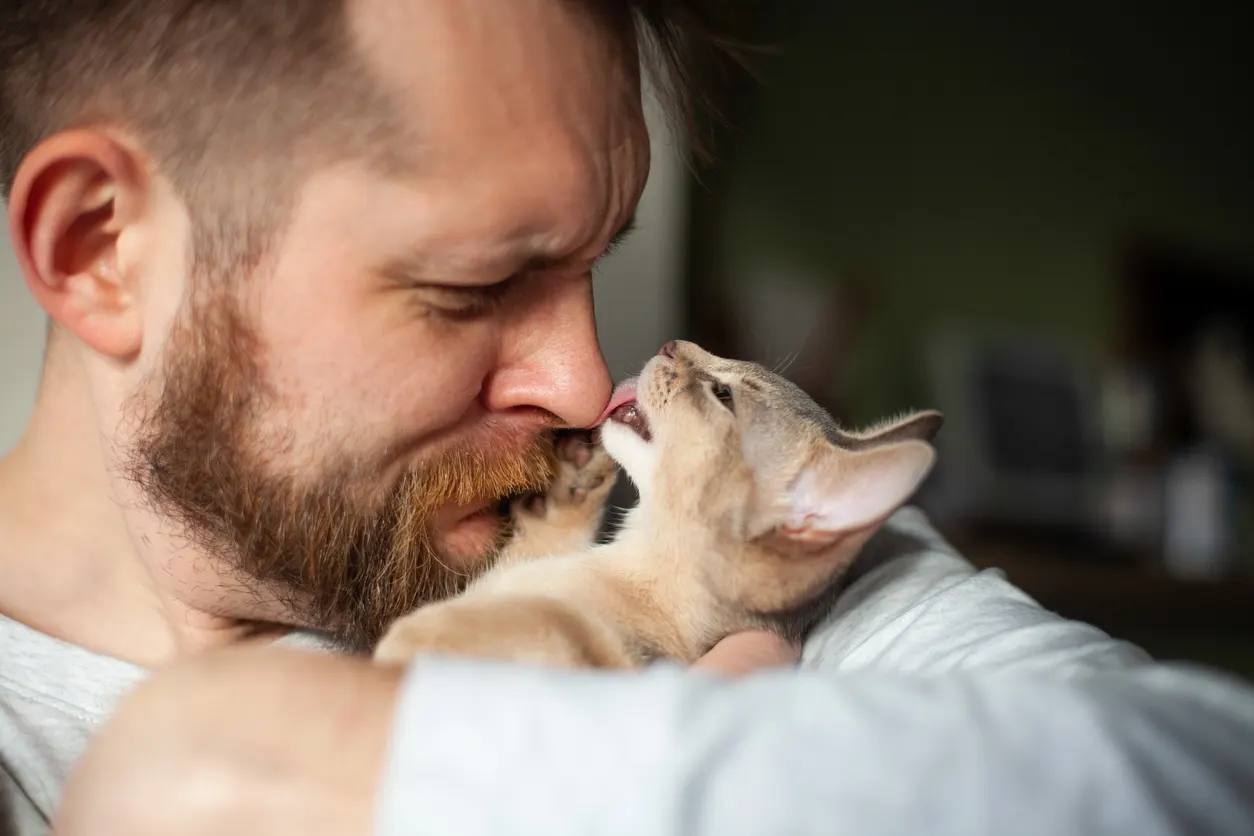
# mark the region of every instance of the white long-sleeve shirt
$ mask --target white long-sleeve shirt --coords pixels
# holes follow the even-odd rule
[[[770,834],[979,836],[983,834],[1254,834],[1254,689],[1214,672],[1155,664],[1141,650],[1044,610],[995,571],[978,572],[940,540],[917,510],[897,514],[863,554],[861,573],[806,645],[801,671],[766,673],[735,682],[663,665],[642,673],[563,672],[489,663],[426,658],[411,665],[396,710],[394,736],[377,809],[376,836],[513,834],[646,836]]]

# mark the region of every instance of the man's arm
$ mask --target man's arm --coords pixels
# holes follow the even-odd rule
[[[389,759],[379,798],[376,836],[545,834],[687,836],[781,833],[971,836],[1014,834],[1233,834],[1254,832],[1254,693],[1246,685],[1206,674],[1154,666],[1062,680],[1032,675],[966,674],[933,677],[874,674],[772,673],[733,682],[670,668],[634,676],[556,673],[449,661],[431,661],[413,666],[398,705]]]
[[[380,792],[375,834],[636,834],[928,834],[1254,833],[1254,695],[1245,684],[1194,671],[1156,666],[1141,649],[1047,611],[996,572],[979,572],[947,545],[917,509],[904,509],[865,549],[850,585],[806,644],[802,672],[764,675],[733,683],[666,668],[631,677],[540,672],[433,660],[412,667],[398,704],[388,764]]]
[[[1090,625],[1066,619],[1044,609],[1021,590],[1009,583],[999,570],[978,571],[934,530],[924,514],[914,508],[904,508],[867,544],[854,567],[852,583],[838,599],[830,616],[817,628],[806,643],[803,666],[837,672],[870,669],[878,671],[928,675],[981,671],[1037,673],[1059,678],[1146,664],[1151,658],[1140,648],[1112,637]]]
[[[56,825],[58,836],[220,834],[284,836],[440,834],[723,835],[772,833],[859,834],[1203,834],[1254,833],[1254,693],[1238,682],[1154,666],[1071,678],[979,673],[937,677],[808,671],[731,679],[666,667],[635,675],[545,671],[499,664],[430,660],[414,664],[404,676],[351,660],[274,649],[227,652],[160,672],[128,699],[74,774]]]
[[[401,678],[400,672],[355,659],[305,651],[260,647],[235,647],[184,660],[156,672],[127,697],[72,772],[52,829],[59,836],[344,836],[369,833]]]
[[[181,661],[153,675],[128,696],[76,766],[62,798],[55,825],[57,836],[188,836],[229,833],[233,836],[341,836],[370,833],[403,671],[361,660],[271,647],[236,647]],[[696,664],[698,668],[733,676],[770,667],[795,665],[799,650],[768,633],[746,633],[726,639]],[[0,815],[0,834],[8,820]]]
[[[141,798],[148,820],[160,809],[182,824],[99,830],[111,817],[66,818],[98,829],[65,829],[62,836],[78,833],[196,833],[186,794],[155,787],[205,785],[204,773],[282,779],[284,792],[265,792],[266,781],[237,780],[238,794],[200,794],[241,818],[231,827],[207,827],[204,832],[315,834],[340,814],[365,827],[377,797],[376,833],[497,833],[526,832],[543,815],[545,833],[790,832],[905,832],[927,816],[926,832],[996,833],[1016,808],[1015,832],[1114,832],[1131,820],[1138,832],[1196,831],[1184,825],[1233,821],[1253,815],[1231,787],[1253,781],[1250,696],[1242,687],[1145,666],[1145,654],[1094,629],[1047,613],[994,573],[977,573],[942,543],[918,513],[901,514],[871,547],[858,578],[808,645],[802,674],[764,677],[733,683],[664,668],[640,675],[565,674],[431,660],[413,665],[406,679],[350,661],[266,651],[265,661],[229,655],[214,663],[194,662],[182,675],[161,674],[125,706],[76,777],[66,809],[87,810],[93,776],[116,788],[128,762],[140,773],[129,785],[154,787]],[[259,828],[249,808],[266,802],[280,823],[282,804],[295,805],[312,819],[291,830]]]

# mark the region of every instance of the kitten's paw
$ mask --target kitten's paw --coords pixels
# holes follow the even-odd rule
[[[596,537],[617,472],[617,466],[590,432],[580,431],[562,434],[557,443],[557,474],[546,493],[524,496],[515,502],[512,509],[515,536],[503,556],[505,560],[554,555],[578,551],[592,545]]]
[[[591,431],[571,431],[559,436],[556,447],[558,466],[556,477],[545,494],[534,494],[521,498],[514,509],[517,516],[535,519],[546,519],[569,509],[585,509],[589,516],[599,515],[614,485],[617,467]]]

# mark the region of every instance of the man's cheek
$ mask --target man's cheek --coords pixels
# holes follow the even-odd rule
[[[479,400],[485,384],[494,373],[495,353],[478,345],[457,341],[450,344],[441,344],[389,362],[379,367],[378,384],[381,405],[390,406],[391,411],[416,427],[447,428],[465,419]]]

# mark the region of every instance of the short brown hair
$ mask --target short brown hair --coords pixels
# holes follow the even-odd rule
[[[257,258],[286,215],[292,189],[293,165],[276,163],[276,152],[288,161],[298,147],[315,154],[371,153],[397,145],[381,135],[402,129],[352,46],[345,16],[346,0],[4,0],[0,7],[0,193],[8,197],[19,163],[38,142],[57,132],[78,126],[108,124],[133,133],[169,177],[193,214],[193,260],[235,267]],[[692,60],[700,49],[722,45],[717,13],[727,0],[577,0],[608,21],[632,22],[622,36],[642,35],[646,68],[668,103],[672,120],[692,129],[698,124]]]

